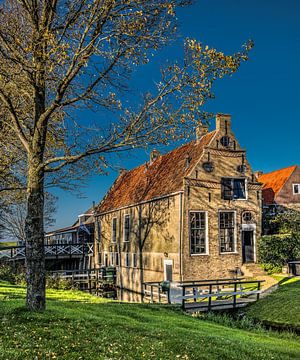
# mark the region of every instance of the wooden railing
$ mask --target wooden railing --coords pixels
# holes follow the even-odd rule
[[[93,254],[93,243],[86,243],[82,244],[76,243],[70,244],[58,244],[44,245],[45,257],[64,257],[68,256],[73,257],[83,255]],[[25,246],[15,246],[11,247],[5,247],[0,250],[0,259],[7,260],[17,260],[25,258],[25,253],[26,249]]]
[[[228,281],[221,280],[217,281],[206,281],[196,282],[193,284],[181,284],[182,291],[181,302],[183,310],[190,310],[209,311],[216,308],[221,309],[242,307],[251,302],[258,300],[261,292],[261,283],[265,280],[233,280],[235,281],[229,280]]]
[[[169,289],[163,292],[162,286],[162,282],[148,282],[144,283],[144,299],[150,302],[181,304],[182,309],[186,311],[208,311],[217,309],[221,310],[231,308],[236,308],[244,306],[251,302],[258,300],[261,292],[261,284],[264,280],[245,280],[242,278],[229,278],[227,279],[201,280],[185,281],[178,283],[171,283]]]

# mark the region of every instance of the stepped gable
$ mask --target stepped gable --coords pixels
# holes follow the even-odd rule
[[[175,149],[164,155],[158,156],[152,164],[148,162],[132,170],[121,173],[98,207],[97,212],[102,213],[130,205],[136,204],[144,201],[149,200],[176,192],[182,190],[183,186],[183,179],[197,163],[203,153],[204,147],[208,145],[217,131],[213,131],[203,136],[199,141],[192,141]],[[187,167],[187,157],[190,160]]]
[[[288,167],[285,168],[270,172],[270,173],[260,175],[258,179],[259,182],[263,183],[263,196],[265,204],[271,204],[275,201],[274,200],[277,195],[281,190],[288,179],[292,174],[296,168],[298,166],[296,165]]]

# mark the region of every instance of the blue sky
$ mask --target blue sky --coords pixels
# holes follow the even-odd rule
[[[241,145],[247,149],[247,156],[254,170],[269,171],[295,164],[300,164],[300,118],[299,95],[300,73],[299,69],[300,59],[300,28],[299,24],[300,0],[197,0],[194,5],[181,10],[178,14],[181,38],[176,42],[153,57],[150,64],[139,69],[134,76],[131,83],[138,92],[153,87],[153,81],[159,77],[159,67],[168,59],[180,58],[182,54],[182,42],[185,37],[194,38],[225,53],[231,53],[239,50],[242,44],[251,38],[256,44],[251,52],[249,61],[243,63],[238,72],[231,77],[223,79],[217,82],[214,89],[217,98],[206,105],[206,109],[215,112],[231,113],[232,117],[232,127]],[[82,190],[84,198],[78,198],[73,194],[59,190],[52,191],[59,197],[55,228],[71,225],[76,219],[78,215],[90,207],[93,201],[98,203],[118,175],[112,170],[108,176],[92,176]],[[130,169],[148,160],[150,151],[139,151],[123,156],[121,160],[123,166]]]

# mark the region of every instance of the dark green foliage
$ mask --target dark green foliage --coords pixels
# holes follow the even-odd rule
[[[268,272],[272,273],[281,271],[282,266],[286,265],[288,261],[297,259],[300,255],[300,212],[289,209],[284,209],[274,217],[265,217],[265,221],[267,221],[267,227],[271,235],[266,235],[261,238],[259,245],[259,255],[260,261]]]
[[[260,263],[264,264],[265,268],[270,270],[274,268],[280,268],[285,265],[289,261],[296,258],[300,255],[300,238],[299,234],[278,234],[276,235],[267,235],[262,237],[259,243],[259,255]]]

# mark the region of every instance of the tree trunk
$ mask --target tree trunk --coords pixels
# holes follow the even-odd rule
[[[40,157],[29,158],[29,161],[27,192],[28,196],[27,201],[27,213],[25,226],[26,244],[26,272],[27,290],[26,305],[29,310],[40,311],[45,310],[45,267],[44,244],[44,226],[43,222],[44,200],[44,174],[42,170],[38,170],[41,163]]]

